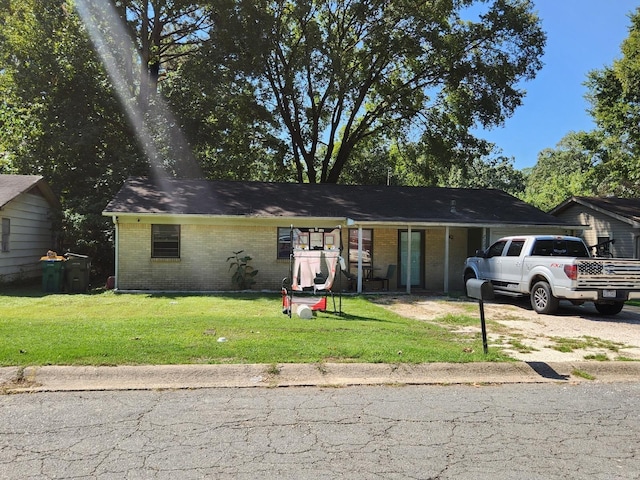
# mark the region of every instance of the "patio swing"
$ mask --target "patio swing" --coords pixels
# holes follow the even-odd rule
[[[290,254],[289,276],[284,278],[282,284],[282,311],[290,317],[294,311],[302,318],[311,318],[312,312],[317,311],[327,312],[328,297],[332,298],[333,314],[341,314],[341,289],[338,287],[338,302],[337,306],[333,289],[334,283],[340,284],[340,272],[345,261],[341,258],[342,248],[341,227],[329,228],[295,228],[291,225],[290,236],[291,247]]]

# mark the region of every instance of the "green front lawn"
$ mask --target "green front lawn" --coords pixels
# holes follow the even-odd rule
[[[342,297],[343,316],[320,312],[310,321],[282,314],[280,296],[271,294],[175,295],[115,294],[110,292],[70,295],[63,294],[47,295],[27,290],[8,290],[0,294],[0,366],[51,365],[195,364],[202,363],[296,363],[331,362],[396,363],[498,361],[507,358],[492,349],[484,356],[480,335],[470,338],[457,335],[440,326],[401,317],[371,302],[365,297]]]

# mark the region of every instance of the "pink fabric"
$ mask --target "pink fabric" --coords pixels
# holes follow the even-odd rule
[[[335,279],[336,267],[339,255],[339,251],[305,250],[295,250],[294,255],[292,289],[300,291],[304,288],[313,287],[318,290],[326,290],[331,288]],[[321,274],[321,265],[322,257],[324,257],[328,272],[328,276],[324,284],[320,285],[315,285],[314,280],[319,272]],[[298,284],[298,276],[300,280]]]
[[[314,279],[317,273],[321,271],[320,267],[321,259],[320,260],[321,251],[303,250],[298,250],[294,252],[294,263],[292,289],[297,290],[301,290],[304,288],[314,286]],[[297,283],[298,275],[300,279],[299,283]]]

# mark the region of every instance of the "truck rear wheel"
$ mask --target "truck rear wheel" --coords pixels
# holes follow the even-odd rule
[[[530,294],[531,304],[534,311],[540,314],[552,314],[556,312],[560,301],[554,296],[548,283],[544,281],[538,281],[533,287]]]
[[[613,303],[594,303],[595,307],[598,312],[603,315],[615,315],[619,313],[622,309],[625,303],[622,302],[617,302]]]

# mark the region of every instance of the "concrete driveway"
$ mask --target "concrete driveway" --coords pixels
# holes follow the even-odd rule
[[[498,347],[515,359],[530,362],[567,362],[591,360],[597,361],[616,360],[640,360],[640,307],[626,306],[619,314],[612,316],[603,316],[596,311],[592,303],[576,306],[562,300],[558,313],[551,315],[540,315],[532,310],[528,299],[500,297],[494,301],[485,301],[484,306],[490,346]],[[384,306],[402,315],[452,328],[461,335],[477,335],[480,330],[480,320],[476,326],[452,327],[449,322],[438,322],[445,315],[475,315],[480,319],[478,302],[464,298],[459,300],[442,297],[392,296],[377,300]]]

